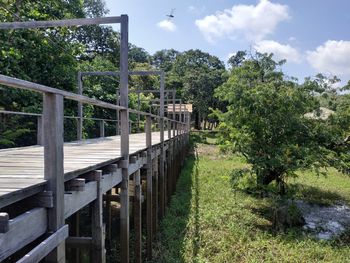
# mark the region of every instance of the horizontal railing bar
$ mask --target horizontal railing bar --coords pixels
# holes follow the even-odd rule
[[[72,100],[101,107],[105,108],[126,110],[126,108],[124,107],[112,104],[98,100],[87,97],[83,95],[79,95],[74,93],[49,87],[44,85],[38,84],[28,81],[6,76],[0,74],[0,85],[3,85],[11,87],[23,89],[43,93],[51,93],[61,95],[66,98]]]
[[[150,93],[155,92],[153,93],[158,93],[161,91],[157,89],[153,89],[151,90],[129,90],[129,93]],[[173,90],[164,90],[164,94],[165,93],[173,92]]]
[[[10,114],[19,115],[32,116],[41,117],[42,115],[43,114],[32,113],[20,112],[8,111],[0,110],[0,114]],[[159,119],[162,118],[158,115],[156,115],[149,113],[137,111],[138,110],[129,109],[129,112],[143,115],[148,116]],[[83,119],[88,120],[116,122],[120,122],[120,121],[112,119],[94,118],[87,117],[83,117]],[[75,116],[64,116],[64,118],[77,119],[79,119],[79,117]],[[174,121],[173,119],[170,119],[166,117],[164,117],[164,120],[168,120],[176,122],[185,124],[185,122]],[[135,121],[129,120],[129,122],[134,123],[135,123]]]
[[[32,116],[41,117],[42,115],[43,114],[32,113],[20,112],[10,111],[0,110],[0,114],[10,114],[17,115]]]
[[[83,95],[79,95],[74,93],[58,89],[35,83],[7,76],[0,74],[0,85],[11,87],[43,93],[50,93],[57,94],[61,95],[67,99],[68,99],[80,102],[97,106],[110,109],[118,110],[129,110],[129,112],[153,117],[159,119],[163,117],[153,114],[135,110],[112,104],[98,100],[87,97]]]
[[[81,76],[114,76],[118,77],[120,73],[118,72],[120,71],[95,71],[91,72],[80,72]],[[152,75],[160,75],[164,72],[160,71],[129,71],[129,75],[147,76]]]
[[[0,29],[19,29],[42,28],[55,27],[74,26],[93,25],[106,24],[110,24],[121,23],[121,18],[120,16],[116,16],[114,17],[102,17],[96,18],[74,19],[59,20],[43,21],[36,21],[14,22],[8,22],[0,23]]]

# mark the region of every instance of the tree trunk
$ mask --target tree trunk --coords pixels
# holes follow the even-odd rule
[[[279,171],[267,169],[266,169],[259,172],[257,172],[257,185],[258,189],[262,189],[262,190],[267,186],[273,181],[275,180],[277,182],[279,189],[279,193],[282,195],[286,194],[285,193],[285,184],[282,179],[282,175],[283,173]]]
[[[195,129],[200,130],[200,114],[197,112],[195,115]]]

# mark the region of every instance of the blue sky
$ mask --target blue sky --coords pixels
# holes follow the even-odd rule
[[[340,77],[344,82],[350,79],[350,31],[348,27],[350,23],[350,0],[214,0],[105,0],[111,15],[129,14],[130,24],[130,42],[144,48],[151,54],[158,50],[173,48],[180,51],[197,48],[214,55],[226,62],[229,56],[239,50],[256,50],[275,53],[277,59],[286,58],[288,62],[283,69],[288,75],[297,77],[302,81],[304,77],[314,75],[319,72]],[[175,18],[168,22],[166,16],[175,7]]]

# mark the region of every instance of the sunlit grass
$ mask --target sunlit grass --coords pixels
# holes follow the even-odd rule
[[[338,243],[334,241],[318,241],[307,235],[298,229],[291,229],[284,232],[273,232],[271,220],[266,212],[270,209],[273,203],[272,197],[262,199],[241,191],[233,191],[231,184],[231,173],[233,169],[246,166],[242,158],[237,156],[230,157],[220,155],[215,145],[198,144],[198,158],[194,155],[188,158],[177,186],[177,191],[172,200],[162,224],[159,240],[155,248],[156,256],[153,262],[247,262],[350,262],[350,254],[349,243]],[[332,204],[341,200],[350,204],[350,179],[331,169],[327,177],[317,177],[313,172],[304,172],[297,178],[289,181],[290,191],[294,191],[295,197],[324,204]]]

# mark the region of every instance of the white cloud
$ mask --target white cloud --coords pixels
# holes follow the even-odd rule
[[[159,22],[158,21],[157,26],[160,28],[164,30],[172,32],[176,31],[177,27],[171,20],[163,20]]]
[[[261,53],[273,53],[274,55],[274,59],[278,61],[279,60],[286,59],[288,63],[289,62],[300,63],[302,59],[302,57],[298,50],[288,44],[285,45],[275,41],[271,40],[263,40],[258,42],[254,45],[254,49]]]
[[[206,40],[213,43],[218,39],[226,37],[233,38],[243,37],[251,41],[257,41],[274,32],[278,24],[283,21],[288,20],[290,17],[288,13],[288,6],[276,3],[272,3],[268,0],[260,0],[257,5],[235,5],[230,9],[226,9],[220,12],[216,12],[216,14],[207,16],[202,19],[196,20],[195,23],[204,36]]]
[[[323,73],[330,73],[336,75],[345,76],[343,75],[350,76],[350,41],[346,41],[342,40],[338,41],[332,40],[328,40],[322,45],[317,47],[316,50],[307,52],[307,59],[310,65],[315,69]]]

